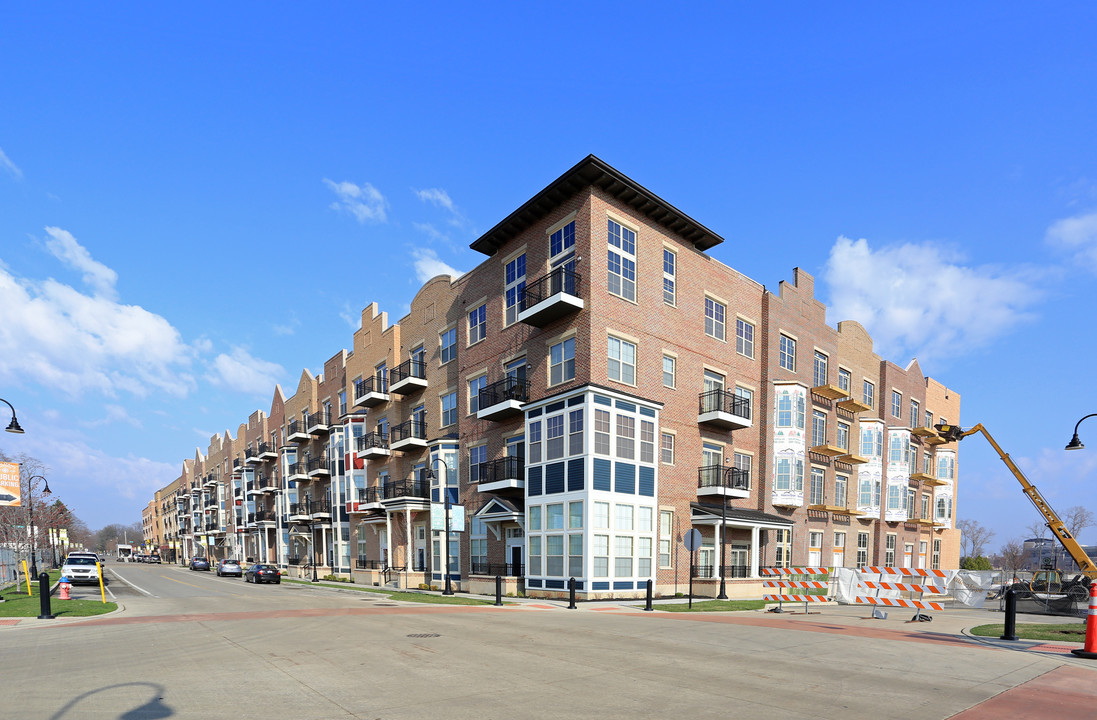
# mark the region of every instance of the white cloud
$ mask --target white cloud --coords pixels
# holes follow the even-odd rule
[[[215,358],[211,366],[211,373],[206,377],[211,383],[232,390],[244,393],[259,395],[269,394],[285,372],[282,366],[253,357],[244,348],[234,347],[230,355],[220,354]]]
[[[0,380],[12,383],[36,382],[72,393],[95,391],[112,396],[121,391],[144,397],[152,389],[183,397],[195,384],[187,371],[195,351],[183,342],[178,331],[164,318],[137,306],[118,303],[110,296],[99,294],[89,296],[55,280],[36,281],[17,277],[0,266]],[[78,244],[61,240],[57,250],[66,262],[83,270],[101,290],[107,285],[114,272],[94,262]]]
[[[50,253],[70,267],[83,273],[83,280],[99,295],[115,299],[115,285],[117,281],[117,272],[93,259],[87,249],[80,245],[71,233],[55,226],[44,228],[50,237],[44,242]]]
[[[830,294],[830,321],[855,320],[863,324],[873,337],[879,354],[894,358],[918,357],[923,363],[932,358],[951,357],[967,353],[1007,333],[1018,325],[1034,318],[1027,309],[1039,299],[1039,293],[1031,281],[1020,271],[1010,273],[998,269],[963,265],[958,255],[932,243],[910,243],[873,250],[866,241],[839,237],[831,251],[825,272]]]
[[[452,212],[456,212],[453,202],[445,190],[434,188],[436,189],[412,190],[421,201],[429,203]]]
[[[417,230],[428,236],[431,240],[444,243],[449,244],[450,238],[446,235],[438,230],[431,223],[419,223],[413,223],[413,227]]]
[[[455,269],[441,260],[433,249],[426,248],[414,248],[410,251],[413,258],[413,265],[419,282],[425,282],[438,275],[449,275],[455,279],[459,277],[464,273]]]
[[[350,212],[361,224],[369,221],[386,223],[388,202],[380,192],[368,182],[360,186],[347,181],[337,183],[326,178],[322,181],[337,195],[338,201],[329,205],[332,209]]]
[[[1073,254],[1075,260],[1086,264],[1091,269],[1097,272],[1097,212],[1057,220],[1049,227],[1045,235],[1045,242],[1065,249]]]
[[[21,179],[23,175],[21,169],[12,162],[4,152],[2,148],[0,148],[0,168],[4,169],[14,177],[17,179]]]
[[[108,404],[104,406],[102,415],[94,420],[81,421],[80,424],[85,427],[96,427],[110,425],[115,425],[123,422],[138,428],[142,427],[140,421],[130,415],[126,409],[121,406],[112,404]]]

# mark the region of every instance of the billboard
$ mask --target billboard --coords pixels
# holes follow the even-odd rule
[[[20,477],[20,467],[18,463],[0,462],[0,506],[17,506],[21,505]]]

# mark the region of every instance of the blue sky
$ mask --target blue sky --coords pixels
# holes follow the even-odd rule
[[[1097,512],[1097,418],[1081,427],[1090,451],[1063,452],[1076,420],[1097,409],[1094,318],[1097,296],[1097,8],[1087,3],[872,6],[592,3],[304,7],[288,4],[8,7],[0,33],[0,394],[14,404],[27,434],[0,436],[0,451],[32,454],[49,465],[51,486],[90,526],[134,522],[153,491],[178,476],[182,459],[268,404],[275,381],[292,393],[299,375],[349,345],[362,308],[374,300],[398,319],[423,278],[448,267],[466,271],[481,260],[467,245],[583,156],[594,153],[725,237],[712,255],[773,289],[798,265],[814,275],[831,323],[854,318],[868,326],[882,355],[902,365],[916,355],[925,371],[962,394],[964,425],[983,421],[1059,510],[1082,503]],[[1024,536],[1037,515],[985,442],[972,437],[961,447],[959,514],[995,529],[993,543]],[[1097,527],[1080,536],[1097,543]]]

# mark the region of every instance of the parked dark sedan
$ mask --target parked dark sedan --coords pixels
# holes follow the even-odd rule
[[[280,574],[277,566],[266,564],[253,564],[247,568],[244,574],[245,582],[266,583],[271,583],[280,584]]]
[[[193,557],[189,566],[191,571],[198,570],[203,570],[207,571],[211,570],[209,561],[203,557]]]

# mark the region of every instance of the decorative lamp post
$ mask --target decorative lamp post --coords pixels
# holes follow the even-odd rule
[[[1084,449],[1084,445],[1080,440],[1078,433],[1078,428],[1082,422],[1088,418],[1097,417],[1097,413],[1091,413],[1080,419],[1076,424],[1073,436],[1070,442],[1066,445],[1065,450],[1077,450]]]
[[[7,432],[18,434],[23,434],[24,431],[17,421],[16,412],[11,403],[0,397],[0,401],[7,405],[12,410],[12,418],[6,429]]]
[[[451,503],[448,491],[448,466],[446,472],[441,476],[436,475],[432,469],[427,468],[424,474],[425,479],[438,478],[440,481],[440,487],[443,499],[445,531],[444,540],[444,563],[443,572],[445,580],[445,588],[442,594],[448,596],[454,595],[451,583],[450,562],[450,517]]]
[[[36,533],[34,525],[34,504],[33,489],[35,480],[40,479],[43,481],[43,494],[47,496],[51,494],[46,477],[39,475],[35,475],[28,478],[28,528],[30,532],[31,544],[31,574],[37,579],[38,574],[37,559],[37,542]],[[20,428],[19,432],[23,432]]]

